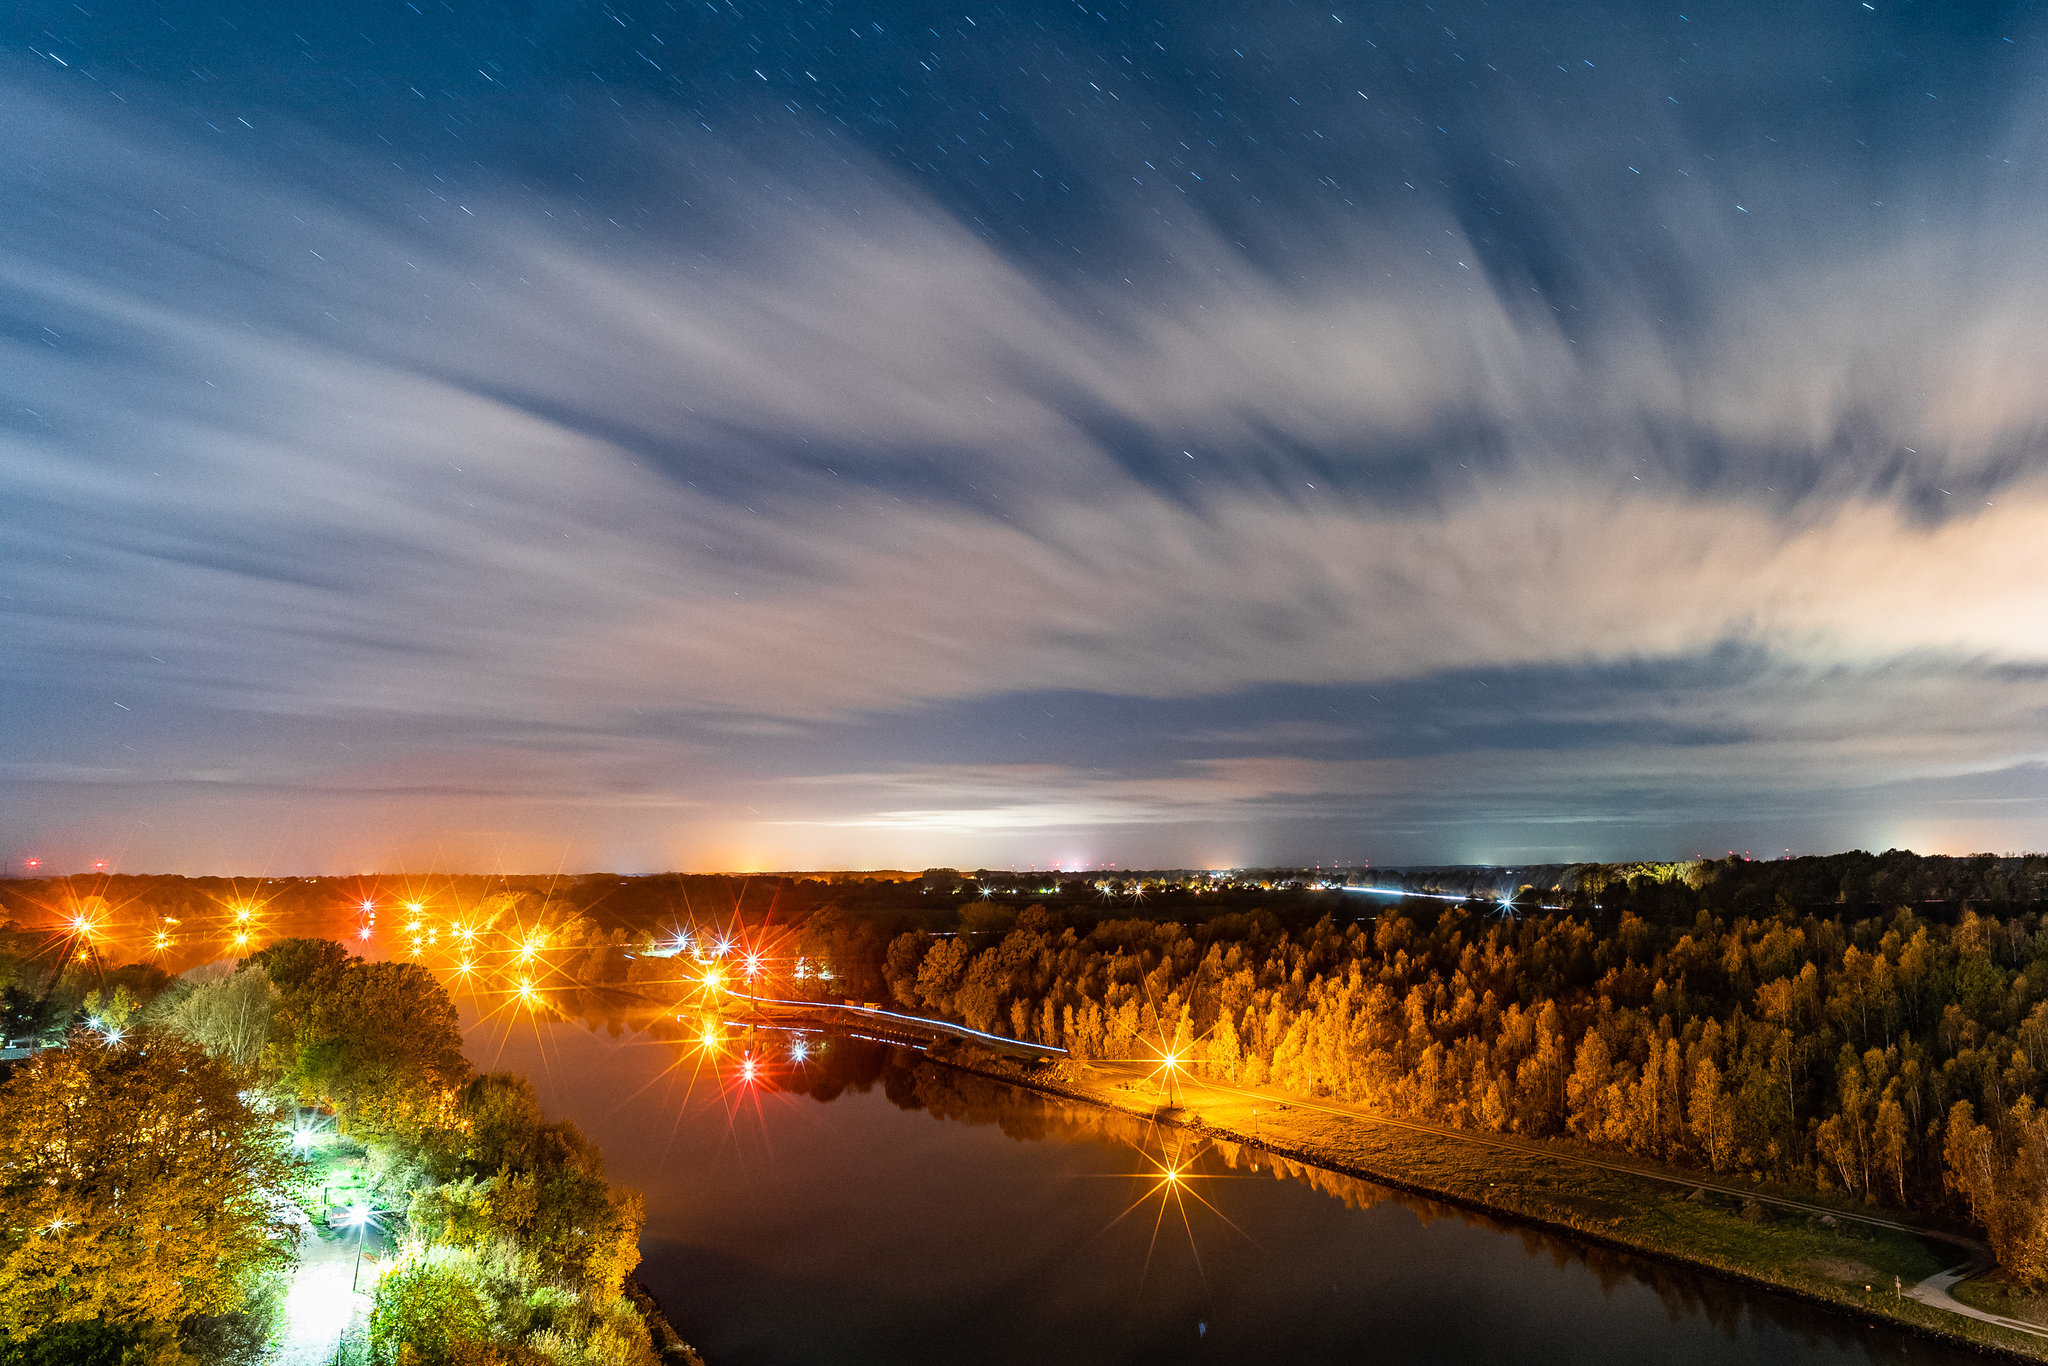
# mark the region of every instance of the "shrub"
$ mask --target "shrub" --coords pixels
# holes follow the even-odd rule
[[[448,1257],[418,1261],[386,1274],[378,1283],[369,1331],[370,1357],[377,1366],[455,1366],[459,1350],[488,1342],[492,1335],[492,1308],[466,1262]]]

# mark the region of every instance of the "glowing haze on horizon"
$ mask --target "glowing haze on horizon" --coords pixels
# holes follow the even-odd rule
[[[285,872],[1502,862],[1900,846],[1955,853],[2048,845],[2048,273],[2040,254],[2045,15],[1746,4],[1694,16],[1627,5],[1370,7],[787,5],[281,8],[33,4],[0,53],[0,641],[0,857],[56,870]]]

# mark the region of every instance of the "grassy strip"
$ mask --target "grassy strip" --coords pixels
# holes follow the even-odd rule
[[[1953,1297],[1975,1308],[2007,1317],[2035,1323],[2048,1329],[2048,1295],[2030,1291],[1994,1271],[1950,1287]]]
[[[1905,1288],[1957,1262],[1960,1250],[1907,1233],[1776,1209],[1626,1173],[1577,1165],[1564,1151],[1495,1148],[1459,1139],[1261,1102],[1254,1121],[1251,1102],[1209,1101],[1161,1113],[1151,1087],[1124,1088],[1067,1065],[1027,1067],[975,1050],[937,1050],[932,1060],[1080,1102],[1154,1118],[1311,1165],[1629,1252],[1655,1257],[1893,1324],[1929,1336],[2026,1361],[2048,1361],[2048,1341],[1929,1306],[1895,1293],[1895,1284]],[[2001,1298],[1986,1302],[1957,1293],[1965,1302],[2012,1318],[2032,1318],[2027,1306]],[[1819,1204],[1811,1191],[1785,1193]]]

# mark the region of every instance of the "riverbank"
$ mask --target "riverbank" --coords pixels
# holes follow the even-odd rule
[[[628,1275],[623,1284],[623,1291],[647,1328],[654,1351],[664,1366],[705,1366],[701,1355],[682,1338],[650,1291],[634,1276]]]
[[[1257,1148],[1316,1167],[1627,1252],[1653,1257],[2017,1360],[2048,1361],[2048,1330],[1972,1317],[1970,1306],[1945,1300],[1957,1268],[1981,1265],[1981,1248],[1958,1234],[1913,1228],[1805,1191],[1780,1190],[1767,1183],[1732,1185],[1694,1173],[1625,1163],[1591,1150],[1434,1128],[1279,1094],[1178,1078],[1170,1093],[1141,1069],[1101,1063],[1022,1064],[971,1048],[934,1049],[931,1060],[1059,1097],[1155,1120],[1203,1136]]]

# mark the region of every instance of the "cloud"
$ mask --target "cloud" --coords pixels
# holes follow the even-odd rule
[[[1703,307],[1680,326],[1594,253],[1587,315],[1569,322],[1513,288],[1445,214],[1422,213],[1303,252],[1293,274],[1196,225],[1158,229],[1144,277],[1060,272],[1004,248],[870,164],[808,184],[731,173],[737,154],[704,146],[651,159],[675,219],[626,231],[548,193],[485,189],[433,203],[331,145],[295,143],[298,169],[198,150],[92,116],[24,81],[0,122],[24,163],[10,172],[0,253],[0,477],[6,481],[2,674],[16,683],[235,712],[441,726],[458,739],[494,726],[591,738],[631,733],[636,712],[698,714],[732,746],[868,715],[1048,689],[1159,699],[1695,656],[1733,644],[1849,683],[1772,719],[1767,689],[1738,698],[1730,725],[1819,763],[1926,764],[1843,728],[1843,704],[1888,667],[2028,700],[2032,686],[1983,684],[2001,666],[2048,662],[2048,486],[2039,475],[2048,363],[2048,281],[1995,223],[1941,210],[1910,226],[1800,244],[1797,229],[1720,217],[1685,228]],[[981,796],[875,801],[834,821],[965,821],[964,828],[1214,819],[1261,804],[1306,812],[1416,772],[1204,757],[1171,780],[1007,771]],[[2017,762],[2040,749],[2032,700],[1969,739],[1970,764]],[[1675,782],[1707,774],[1705,751],[1642,750],[1625,762]],[[1761,748],[1713,754],[1731,782],[1772,761]],[[1582,771],[1556,760],[1561,781],[1616,771],[1613,749]]]

